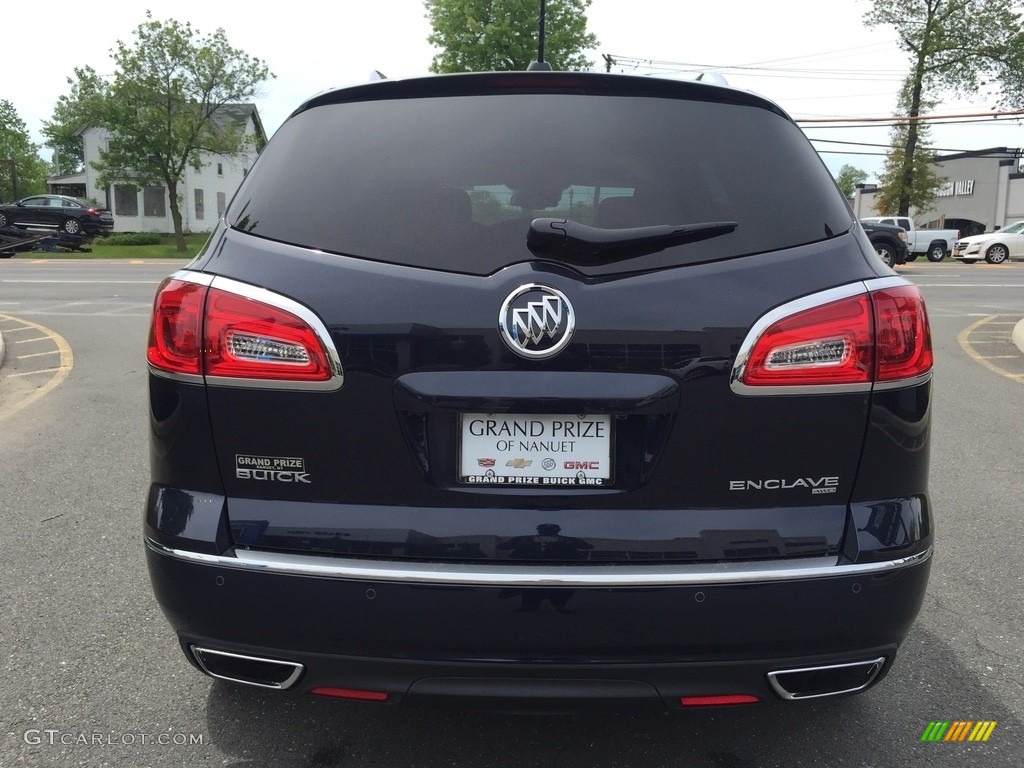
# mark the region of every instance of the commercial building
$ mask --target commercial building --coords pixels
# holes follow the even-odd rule
[[[1000,147],[935,157],[934,163],[936,171],[945,181],[931,211],[920,212],[912,208],[910,214],[916,226],[959,229],[964,236],[994,231],[1014,222],[1024,219],[1024,173],[1020,172],[1024,150]],[[854,211],[858,218],[870,216],[890,214],[894,211],[878,211],[875,206],[878,186],[870,184],[857,184],[853,203]]]

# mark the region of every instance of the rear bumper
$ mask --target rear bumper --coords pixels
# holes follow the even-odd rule
[[[821,559],[718,569],[590,567],[488,568],[281,556],[241,551],[225,557],[172,549],[147,539],[147,560],[156,596],[187,652],[194,646],[303,666],[301,674],[287,686],[298,693],[326,687],[384,692],[389,702],[487,702],[507,709],[533,705],[538,701],[577,704],[646,702],[676,708],[682,696],[746,694],[765,701],[783,698],[770,681],[770,672],[880,660],[867,686],[885,675],[922,602],[930,567],[930,548],[917,555],[868,565],[829,566]]]

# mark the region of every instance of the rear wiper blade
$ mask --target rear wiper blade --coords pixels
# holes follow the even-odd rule
[[[709,222],[680,225],[661,225],[616,229],[596,228],[567,219],[540,218],[532,220],[527,237],[527,248],[537,256],[554,256],[570,262],[596,264],[631,258],[658,252],[672,246],[700,241],[733,232],[738,226],[738,222]]]

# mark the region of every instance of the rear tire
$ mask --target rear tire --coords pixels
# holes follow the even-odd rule
[[[10,224],[8,217],[4,212],[0,212],[0,229],[7,228]]]
[[[934,243],[929,248],[927,255],[928,261],[937,263],[944,260],[946,253],[945,245],[941,243]]]
[[[977,261],[977,259],[962,259],[963,263],[968,264],[975,264]]]
[[[77,235],[81,234],[81,222],[73,218],[66,218],[61,225],[61,229],[66,233],[70,235]]]
[[[991,264],[1000,264],[1009,260],[1009,254],[1007,246],[1001,243],[995,243],[989,247],[986,253],[985,260]]]
[[[911,262],[917,259],[918,255],[919,254],[913,253],[908,253],[908,255],[906,259],[907,262]]]

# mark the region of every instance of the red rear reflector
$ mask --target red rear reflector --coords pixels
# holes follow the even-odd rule
[[[331,687],[314,688],[311,693],[315,695],[351,700],[368,701],[377,701],[382,702],[388,699],[389,694],[385,692]]]
[[[742,705],[746,704],[759,703],[760,699],[757,696],[737,694],[738,695],[720,695],[698,696],[680,697],[680,703],[684,706],[719,706]]]
[[[147,351],[147,360],[154,367],[164,371],[198,375],[202,373],[200,355],[201,324],[203,304],[206,294],[206,288],[196,284],[168,278],[160,286],[155,300]]]
[[[295,381],[327,381],[332,377],[332,371],[327,356],[315,332],[306,322],[285,310],[212,287],[207,303],[204,335],[205,375]]]

